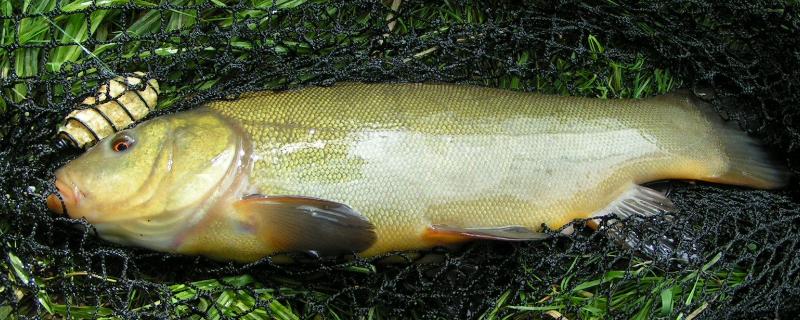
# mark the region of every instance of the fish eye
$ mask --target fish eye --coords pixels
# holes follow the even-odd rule
[[[134,141],[131,137],[126,134],[121,134],[114,138],[111,144],[111,147],[114,152],[123,152],[133,146]]]

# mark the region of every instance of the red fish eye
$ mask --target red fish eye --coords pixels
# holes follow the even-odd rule
[[[117,138],[112,142],[112,150],[116,152],[122,152],[126,150],[132,146],[133,142],[133,140],[127,136],[121,136]]]

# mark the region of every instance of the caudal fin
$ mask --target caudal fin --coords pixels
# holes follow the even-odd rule
[[[790,172],[783,162],[772,156],[767,150],[765,145],[739,128],[734,122],[725,122],[708,102],[688,91],[680,91],[666,96],[663,98],[690,104],[705,114],[715,128],[714,135],[718,137],[723,147],[723,156],[726,165],[722,171],[713,176],[703,178],[702,180],[719,183],[745,186],[764,189],[776,189],[784,187],[789,183],[792,176]]]
[[[787,186],[792,175],[787,168],[768,153],[764,145],[744,132],[727,124],[723,124],[718,131],[722,139],[728,164],[727,169],[722,175],[711,180],[715,182],[747,186],[765,189],[775,189]]]

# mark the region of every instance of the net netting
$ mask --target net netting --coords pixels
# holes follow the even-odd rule
[[[800,15],[796,1],[729,1],[720,3],[692,0],[621,3],[610,1],[451,1],[433,4],[422,1],[269,1],[181,0],[156,2],[135,0],[11,1],[0,3],[0,69],[2,100],[0,119],[0,317],[151,318],[182,317],[215,318],[472,318],[537,317],[596,318],[769,318],[789,316],[800,310],[800,199],[796,180],[785,190],[771,192],[708,184],[673,183],[670,196],[680,209],[672,215],[626,222],[626,230],[644,237],[639,249],[623,246],[603,232],[590,232],[578,221],[574,234],[531,243],[476,243],[428,262],[383,264],[374,260],[332,261],[298,265],[274,265],[269,259],[246,265],[166,254],[110,244],[77,227],[78,223],[46,212],[44,196],[52,191],[53,171],[79,153],[52,146],[58,122],[79,102],[107,79],[142,70],[161,84],[160,109],[151,118],[253,90],[293,88],[347,81],[383,82],[432,81],[467,83],[549,93],[612,97],[650,95],[676,86],[714,89],[713,104],[719,112],[765,142],[796,171],[800,144]],[[691,252],[689,261],[666,261],[647,254],[647,246],[674,238],[676,251]]]

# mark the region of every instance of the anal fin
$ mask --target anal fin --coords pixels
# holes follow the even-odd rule
[[[524,241],[539,240],[547,238],[548,234],[532,231],[525,227],[513,225],[512,226],[490,227],[458,227],[446,225],[431,225],[426,231],[425,238],[445,242],[458,242],[473,239],[499,240],[508,241]]]
[[[599,217],[609,215],[614,215],[619,218],[624,219],[633,216],[651,216],[662,213],[670,212],[674,210],[674,203],[662,193],[651,188],[634,184],[606,207],[593,214],[592,217]]]
[[[588,222],[591,227],[604,230],[606,236],[623,246],[636,251],[656,261],[678,261],[684,264],[695,260],[699,257],[692,248],[679,248],[677,240],[661,236],[645,236],[640,230],[625,226],[629,218],[644,217],[649,217],[659,214],[669,213],[675,210],[674,204],[662,193],[648,187],[637,185],[633,185],[605,208],[595,213],[592,217],[610,216],[614,218],[608,219],[603,223],[598,222],[599,218]],[[687,235],[681,235],[681,241],[690,241],[691,237]]]

